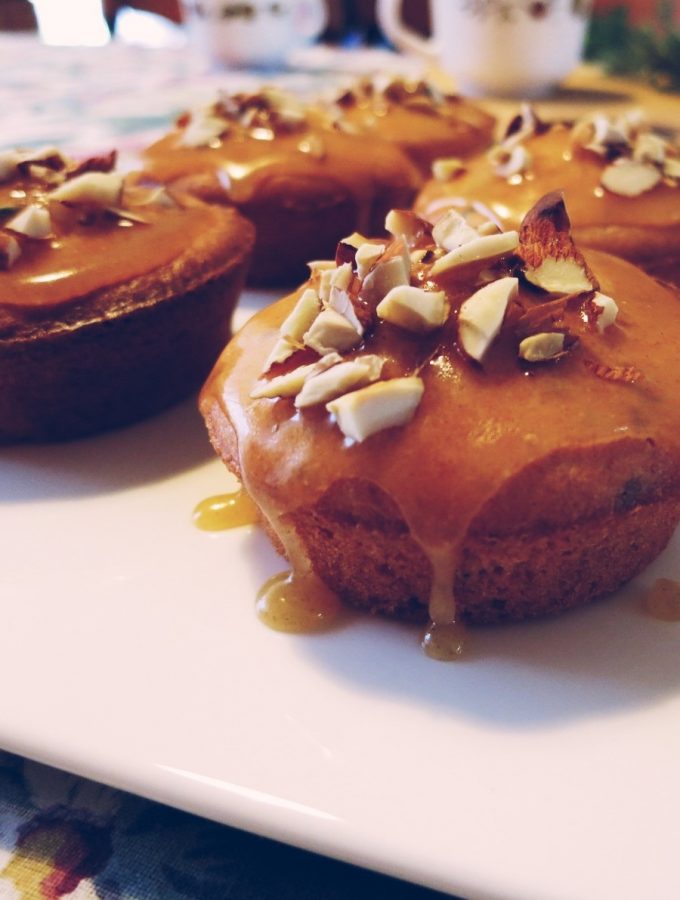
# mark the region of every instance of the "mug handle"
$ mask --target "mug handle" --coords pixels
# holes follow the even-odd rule
[[[404,26],[401,20],[401,16],[403,0],[377,0],[376,8],[378,24],[388,38],[400,50],[417,54],[431,62],[438,57],[438,49],[434,40],[424,38],[411,29]]]

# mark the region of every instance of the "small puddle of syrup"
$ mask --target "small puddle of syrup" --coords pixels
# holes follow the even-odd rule
[[[465,641],[465,628],[458,623],[439,624],[431,622],[425,632],[421,642],[421,646],[427,656],[438,661],[454,661],[460,658],[464,651]]]
[[[192,519],[197,528],[207,531],[220,531],[247,525],[254,524],[257,520],[257,506],[242,487],[233,492],[209,497],[199,503],[194,509]]]
[[[660,578],[648,590],[643,599],[643,607],[649,615],[659,620],[676,622],[680,620],[680,583],[670,579]]]
[[[256,606],[257,615],[263,623],[274,630],[290,633],[309,633],[327,630],[336,623],[341,611],[341,601],[312,572],[298,578],[292,572],[284,572],[270,578],[258,592]]]

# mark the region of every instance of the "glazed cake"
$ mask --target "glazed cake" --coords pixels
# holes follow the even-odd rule
[[[140,419],[189,395],[201,384],[228,337],[232,311],[243,282],[253,240],[253,227],[233,210],[173,198],[165,188],[114,171],[115,154],[74,162],[55,149],[0,152],[0,382],[0,441],[69,439]]]
[[[489,221],[472,225],[453,210],[433,228],[410,212],[392,212],[387,220],[391,241],[341,242],[335,262],[315,266],[309,282],[293,295],[260,312],[231,340],[201,393],[200,404],[215,449],[255,501],[267,532],[292,563],[294,580],[307,584],[318,579],[344,602],[377,613],[435,623],[441,637],[453,623],[494,623],[560,612],[611,592],[646,566],[666,546],[680,515],[680,372],[676,354],[680,333],[679,299],[632,264],[599,251],[581,252],[572,240],[563,199],[556,193],[544,197],[526,216],[519,231],[501,232]]]
[[[423,217],[434,220],[448,207],[461,208],[473,202],[484,209],[505,229],[517,228],[526,212],[548,190],[563,189],[577,240],[582,244],[610,252],[633,261],[658,278],[680,284],[680,147],[651,129],[634,113],[612,118],[597,113],[572,125],[542,123],[528,106],[522,112],[511,121],[504,139],[489,152],[467,163],[442,160],[434,164],[435,175],[421,192],[414,209]]]
[[[384,140],[401,148],[415,164],[425,178],[429,177],[432,164],[437,158],[451,156],[466,158],[489,147],[494,137],[495,119],[479,107],[456,95],[441,90],[430,81],[381,75],[361,79],[349,85],[331,98],[328,108],[334,127],[359,137]]]
[[[328,255],[341,236],[356,230],[368,233],[380,232],[386,213],[393,205],[410,205],[423,181],[417,169],[398,147],[381,141],[361,140],[330,127],[326,117],[289,94],[268,87],[254,93],[224,94],[206,109],[182,115],[175,129],[144,151],[144,168],[158,179],[213,202],[232,205],[255,224],[257,236],[250,281],[259,285],[293,283],[304,277],[307,260]]]

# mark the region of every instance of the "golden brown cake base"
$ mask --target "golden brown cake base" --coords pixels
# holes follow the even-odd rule
[[[219,236],[203,237],[170,264],[121,284],[114,284],[55,307],[22,308],[15,306],[3,307],[0,336],[0,442],[65,440],[137,421],[188,396],[199,387],[230,334],[231,315],[243,284],[253,238],[252,226],[233,211],[225,210],[209,214],[220,222]]]
[[[362,443],[345,443],[323,408],[295,410],[290,399],[254,400],[250,393],[293,300],[285,300],[254,317],[227,348],[201,395],[201,409],[216,451],[261,506],[264,526],[280,552],[292,537],[322,581],[346,603],[379,614],[420,621],[432,615],[433,575],[448,577],[445,557],[451,561],[451,592],[457,621],[478,624],[518,620],[553,614],[590,602],[618,588],[650,563],[667,544],[680,517],[680,452],[674,396],[679,377],[672,343],[680,333],[675,296],[629,264],[593,250],[587,256],[606,293],[617,298],[620,319],[602,336],[584,329],[581,348],[556,363],[524,371],[506,355],[511,347],[500,340],[498,354],[480,369],[462,360],[447,338],[440,345],[441,361],[422,370],[426,388],[421,406],[410,423],[375,434]],[[638,364],[644,375],[632,384],[593,375],[587,361],[591,356],[621,367]]]

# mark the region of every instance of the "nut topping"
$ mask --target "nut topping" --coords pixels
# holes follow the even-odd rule
[[[619,158],[602,172],[601,183],[603,187],[612,193],[627,197],[636,197],[652,189],[661,181],[662,175],[658,168],[648,163],[626,158]]]
[[[10,269],[14,264],[21,254],[21,248],[19,243],[13,236],[0,232],[0,271]]]
[[[357,269],[357,276],[363,280],[371,269],[385,252],[386,248],[386,244],[374,244],[366,242],[361,244],[357,249],[355,258]]]
[[[565,334],[556,332],[543,332],[523,338],[519,346],[519,356],[526,361],[533,363],[551,361],[563,355],[565,350]]]
[[[392,288],[378,305],[376,311],[379,317],[386,321],[410,331],[423,334],[441,327],[449,316],[449,304],[444,291],[429,291],[416,287],[404,285]]]
[[[469,263],[483,261],[487,262],[508,255],[516,250],[519,244],[519,236],[516,230],[497,234],[488,235],[471,240],[452,250],[435,262],[431,270],[432,276],[439,276],[447,271]]]
[[[509,302],[518,293],[518,279],[513,277],[504,277],[481,288],[461,304],[458,321],[459,339],[464,350],[470,357],[480,362],[500,331]]]
[[[346,317],[332,309],[324,309],[316,318],[303,338],[304,344],[318,353],[322,356],[334,352],[344,352],[358,345],[361,340],[362,335]]]
[[[596,290],[598,286],[582,254],[573,242],[570,232],[570,222],[561,192],[556,191],[546,195],[525,216],[520,229],[520,243],[518,253],[524,261],[524,275],[529,282],[550,293],[567,294]]]
[[[295,400],[295,406],[300,409],[327,402],[343,394],[376,381],[380,378],[384,360],[376,355],[365,355],[346,362],[341,362],[322,372],[311,376],[306,379],[302,388]]]
[[[456,346],[461,352],[447,361],[450,367],[485,362],[490,351],[500,359],[514,349],[526,364],[543,364],[573,352],[596,377],[633,383],[642,376],[633,366],[618,370],[583,356],[596,348],[599,336],[616,321],[618,305],[600,290],[582,255],[571,239],[569,218],[559,191],[544,196],[526,216],[520,232],[501,232],[487,216],[481,224],[483,236],[454,208],[431,229],[424,221],[397,211],[387,219],[399,236],[386,243],[367,241],[360,235],[352,235],[339,244],[335,263],[327,261],[312,265],[312,276],[279,329],[279,336],[266,362],[263,374],[302,351],[305,362],[314,350],[321,358],[257,383],[252,398],[292,397],[297,410],[324,404],[347,439],[361,442],[378,431],[408,422],[421,399],[430,362],[438,361],[446,347]],[[520,295],[518,274],[532,284],[557,296],[544,298],[536,291],[525,288]],[[481,261],[482,265],[459,269],[455,278],[443,278],[440,288],[438,276],[465,264]],[[413,239],[418,246],[409,250],[407,242]]]
[[[302,346],[304,334],[308,332],[321,309],[319,298],[314,289],[308,288],[302,294],[291,312],[280,327],[280,336],[290,344]]]
[[[123,176],[118,173],[107,173],[94,171],[81,174],[65,182],[49,194],[49,199],[79,205],[84,205],[99,209],[105,209],[119,206],[123,185]]]
[[[447,182],[462,174],[465,170],[465,166],[459,158],[455,157],[447,157],[434,160],[432,164],[432,174],[435,179],[442,182]]]
[[[528,150],[521,144],[518,143],[511,147],[507,147],[501,145],[492,149],[489,154],[489,159],[497,176],[504,178],[512,178],[513,176],[520,175],[527,171],[530,167],[532,162],[532,157]]]
[[[425,388],[421,378],[416,375],[378,382],[339,397],[326,405],[326,409],[332,414],[345,437],[356,442],[361,442],[381,430],[405,424],[411,420],[420,402]]]
[[[402,237],[409,248],[415,247],[424,236],[429,235],[430,227],[428,223],[409,210],[393,209],[387,214],[385,222],[385,229],[395,237]]]
[[[433,226],[432,235],[437,245],[445,250],[450,251],[479,238],[480,234],[476,229],[469,225],[467,221],[460,213],[453,209],[449,209]]]
[[[30,204],[25,207],[15,216],[10,221],[5,224],[5,228],[30,238],[39,239],[46,239],[50,237],[52,233],[52,224],[49,212],[45,207],[34,204]]]
[[[343,357],[336,353],[329,353],[316,362],[300,366],[289,372],[259,383],[249,395],[254,399],[272,399],[295,396],[301,391],[306,380],[341,362]]]
[[[610,326],[615,323],[618,313],[618,306],[612,298],[598,291],[596,291],[592,297],[590,302],[597,308],[598,312],[595,323],[598,332],[601,334]]]

